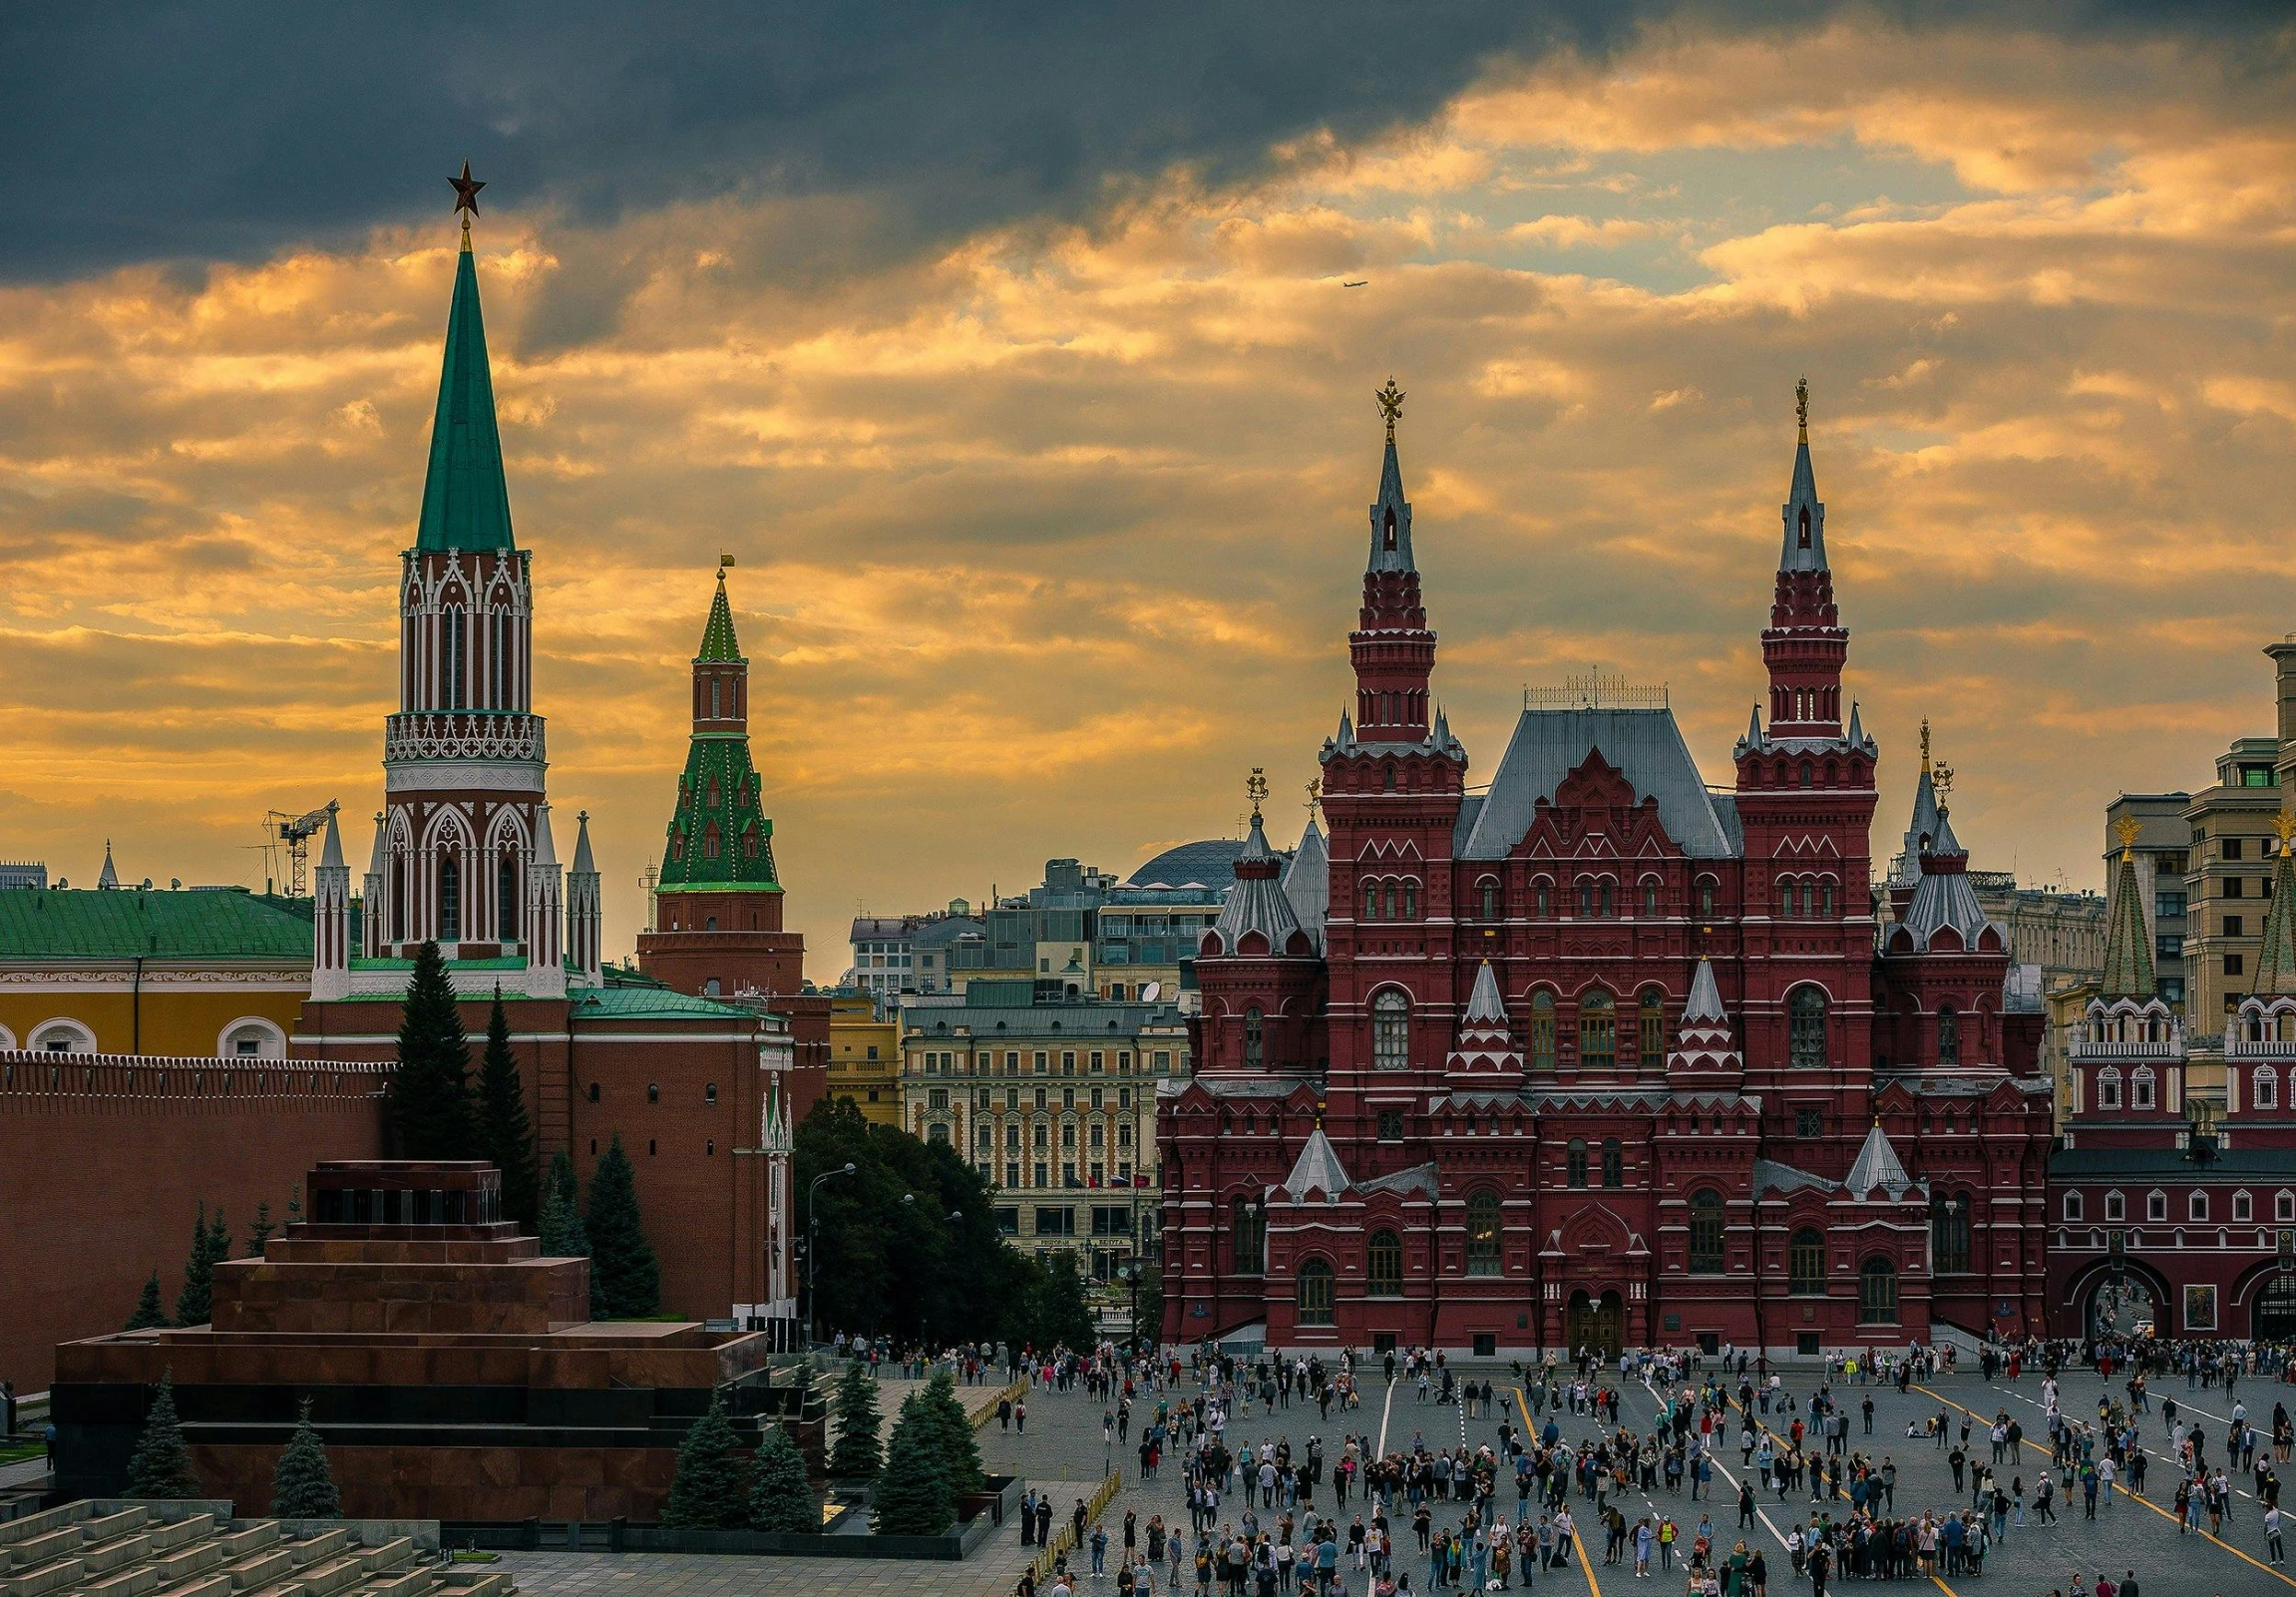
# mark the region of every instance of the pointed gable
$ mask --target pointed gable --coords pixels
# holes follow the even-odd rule
[[[1330,898],[1330,861],[1324,837],[1313,816],[1281,878],[1282,890],[1302,930],[1308,935],[1318,955],[1324,953]]]
[[[1352,1186],[1336,1150],[1320,1124],[1305,1144],[1284,1184],[1285,1191],[1296,1202],[1304,1201],[1312,1194],[1328,1202],[1335,1202]]]
[[[1869,1131],[1843,1185],[1851,1195],[1861,1201],[1868,1201],[1876,1190],[1883,1191],[1891,1201],[1899,1200],[1914,1184],[1877,1119]]]

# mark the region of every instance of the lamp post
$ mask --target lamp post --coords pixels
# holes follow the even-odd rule
[[[815,1270],[818,1247],[817,1215],[814,1196],[823,1182],[840,1175],[853,1175],[857,1168],[855,1162],[849,1161],[840,1168],[822,1172],[809,1183],[807,1195],[807,1233],[808,1239],[806,1280],[809,1341],[818,1342],[818,1314],[815,1286]]]

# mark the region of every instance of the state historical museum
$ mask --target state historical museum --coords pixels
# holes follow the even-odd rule
[[[1981,910],[1924,756],[1901,860],[1878,885],[1869,852],[1879,750],[1841,691],[1849,634],[1838,618],[1803,410],[1763,650],[1768,682],[1722,788],[1709,787],[1661,693],[1601,684],[1530,698],[1486,788],[1469,789],[1469,756],[1430,697],[1435,654],[1393,436],[1400,397],[1387,386],[1387,439],[1351,655],[1356,699],[1320,751],[1328,841],[1313,825],[1290,861],[1270,847],[1257,812],[1223,917],[1201,944],[1195,1075],[1161,1091],[1166,1340],[1253,1339],[1284,1349],[1431,1346],[1501,1356],[1598,1348],[1731,1346],[1783,1356],[1934,1340],[1943,1326],[2021,1336],[2044,1327],[2044,1198],[2052,1129],[2038,1003],[2013,997],[2007,931]]]

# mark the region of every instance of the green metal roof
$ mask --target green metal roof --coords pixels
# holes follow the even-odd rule
[[[515,547],[474,259],[466,241],[458,262],[416,548],[423,551],[464,550],[509,550]]]
[[[683,1016],[740,1019],[753,1017],[746,1009],[665,989],[609,986],[603,988],[579,990],[574,997],[575,1013],[582,1018],[602,1018]]]
[[[30,890],[0,891],[0,961],[176,959],[249,960],[309,965],[314,948],[309,908],[298,914],[292,902],[235,890],[108,891]]]
[[[708,616],[696,662],[744,662],[736,636],[726,590],[724,570],[721,565],[716,591]]]
[[[2263,934],[2263,946],[2257,958],[2251,991],[2258,994],[2277,995],[2296,994],[2296,853],[2285,843],[2279,850]]]

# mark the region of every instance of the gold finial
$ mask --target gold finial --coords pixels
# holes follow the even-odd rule
[[[2141,829],[2139,824],[2133,817],[2124,815],[2115,824],[2114,830],[2121,849],[2124,860],[2132,853],[2132,849]],[[2296,820],[2291,820],[2291,825],[2296,827]]]
[[[2284,852],[2296,834],[2296,815],[2284,810],[2274,817],[2273,825]]]
[[[1921,768],[1923,775],[1931,774],[1931,734],[1929,721],[1924,717],[1920,729]]]
[[[1305,808],[1309,809],[1311,824],[1316,821],[1320,804],[1322,781],[1318,778],[1305,783],[1305,790],[1308,795]]]
[[[1395,425],[1401,414],[1401,409],[1405,394],[1397,388],[1391,374],[1383,389],[1376,392],[1374,397],[1385,420],[1387,443],[1393,444]]]
[[[1941,760],[1936,763],[1933,779],[1941,817],[1948,813],[1948,801],[1954,784],[1955,772],[1949,763]]]
[[[1269,793],[1269,785],[1264,774],[1264,768],[1253,767],[1247,782],[1247,792],[1252,802],[1254,819],[1260,818],[1263,803]]]
[[[1799,443],[1807,445],[1808,387],[1806,376],[1797,379],[1796,390],[1796,406]]]

